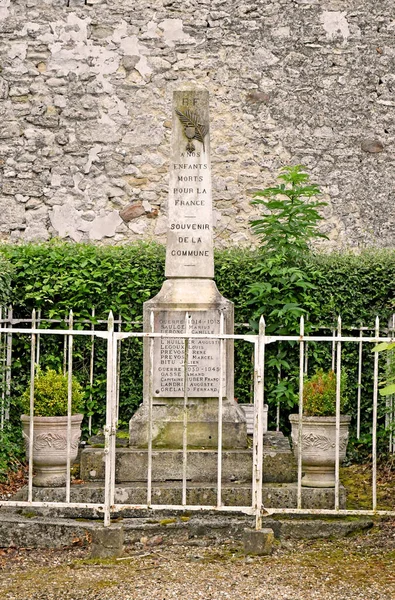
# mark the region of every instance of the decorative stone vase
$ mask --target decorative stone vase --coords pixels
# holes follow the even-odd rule
[[[61,487],[66,485],[67,465],[67,416],[47,417],[39,417],[34,418],[33,441],[33,465],[35,473],[32,484],[39,487]],[[81,432],[82,414],[71,415],[71,441],[70,462],[73,463],[77,457]],[[29,460],[29,437],[30,417],[22,414],[21,418],[27,458]]]
[[[302,419],[302,468],[304,475],[302,479],[302,486],[307,487],[330,488],[335,487],[335,463],[336,441],[336,416],[322,417],[308,417],[304,416]],[[349,425],[351,418],[350,416],[340,416],[340,440],[339,445],[340,463],[345,459],[349,434]],[[299,415],[295,414],[289,416],[292,427],[292,438],[294,454],[297,459],[298,452],[298,429]]]

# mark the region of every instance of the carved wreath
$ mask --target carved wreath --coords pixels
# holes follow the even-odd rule
[[[61,434],[55,433],[43,433],[34,436],[33,446],[35,450],[41,450],[45,448],[52,448],[56,450],[65,450],[67,447],[67,436]],[[79,433],[72,436],[71,441],[71,448],[75,450],[78,446],[81,435],[80,431]],[[29,437],[24,432],[23,434],[24,440],[27,447],[29,444]]]
[[[302,447],[306,449],[309,448],[316,448],[325,451],[331,448],[335,448],[335,442],[333,442],[326,436],[313,433],[307,434],[302,434]],[[344,435],[340,436],[339,445],[339,449],[342,451],[346,449],[348,440],[348,432]],[[297,436],[292,436],[293,443],[295,448],[298,444]]]
[[[195,151],[195,147],[192,140],[196,139],[203,144],[203,151],[204,149],[204,140],[207,133],[208,129],[205,125],[199,122],[198,117],[195,113],[187,109],[183,112],[177,109],[175,111],[180,120],[184,127],[184,132],[187,138],[188,138],[187,151],[191,152]]]

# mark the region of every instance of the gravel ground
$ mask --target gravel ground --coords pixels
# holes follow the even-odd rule
[[[80,547],[56,550],[0,549],[0,598],[6,600],[167,600],[175,598],[186,600],[238,600],[246,598],[253,600],[299,600],[303,599],[338,600],[389,600],[395,597],[395,521],[387,521],[370,533],[343,540],[304,542],[287,540],[276,546],[273,555],[266,557],[244,557],[240,543],[230,542],[215,547],[207,540],[196,540],[189,544],[151,544],[149,539],[127,548],[124,558],[110,561],[89,559],[89,549]]]

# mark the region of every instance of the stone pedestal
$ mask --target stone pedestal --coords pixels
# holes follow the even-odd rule
[[[184,375],[185,343],[183,338],[144,339],[144,401],[130,422],[130,446],[143,448],[148,446],[149,414],[149,402],[152,395],[152,439],[154,448],[181,448],[183,443],[184,411]],[[223,297],[219,292],[213,279],[169,279],[165,281],[159,294],[144,304],[144,330],[168,334],[185,333],[187,326],[190,333],[209,334],[219,333],[222,314],[224,333],[233,333],[233,303]],[[218,448],[218,425],[221,361],[219,340],[202,339],[190,341],[188,351],[187,445],[193,448]],[[222,369],[223,376],[222,419],[223,448],[245,448],[247,444],[247,434],[244,414],[234,400],[233,375],[234,367],[233,340],[226,340],[223,344]]]

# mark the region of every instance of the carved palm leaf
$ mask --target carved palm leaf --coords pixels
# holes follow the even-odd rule
[[[177,109],[175,111],[181,122],[184,126],[184,128],[189,127],[195,127],[195,134],[194,138],[195,138],[202,143],[204,149],[204,139],[207,133],[207,127],[203,124],[199,122],[196,114],[191,111],[186,109],[183,113]]]

